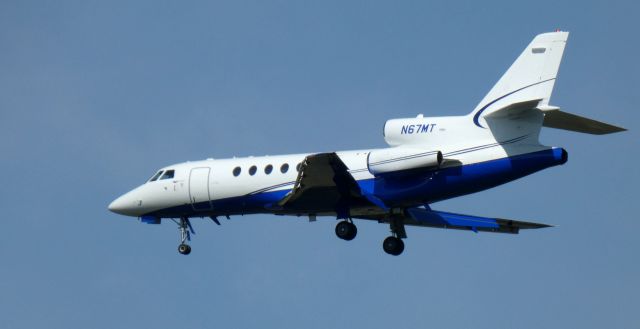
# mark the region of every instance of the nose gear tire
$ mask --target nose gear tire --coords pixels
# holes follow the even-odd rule
[[[190,254],[191,250],[191,247],[189,245],[185,244],[180,244],[178,248],[179,253],[185,255],[186,255]]]

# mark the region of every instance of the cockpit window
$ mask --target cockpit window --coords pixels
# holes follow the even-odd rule
[[[163,172],[164,171],[159,171],[153,176],[151,176],[153,177],[149,179],[149,182],[157,180]]]
[[[162,176],[161,176],[160,180],[169,179],[175,178],[174,177],[175,170],[167,170],[167,171],[166,170]]]

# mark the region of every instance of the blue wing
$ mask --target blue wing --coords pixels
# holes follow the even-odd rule
[[[417,208],[409,208],[405,210],[404,214],[395,216],[400,216],[404,225],[426,227],[468,230],[476,232],[481,231],[488,232],[517,234],[522,229],[533,229],[549,227],[553,225],[508,219],[484,217],[460,214],[432,210],[427,208]],[[375,216],[367,217],[357,217],[364,219],[374,219],[380,222],[389,222],[388,218]]]
[[[539,223],[497,218],[492,218],[451,213],[420,208],[410,208],[406,210],[410,217],[405,220],[405,224],[410,225],[457,229],[477,231],[483,231],[501,233],[510,233],[517,234],[520,229],[532,229],[550,227],[551,225]]]

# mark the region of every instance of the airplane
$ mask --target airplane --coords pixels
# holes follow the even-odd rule
[[[540,145],[539,138],[541,128],[545,127],[598,135],[620,132],[626,129],[566,112],[549,103],[569,33],[557,30],[537,35],[470,114],[459,116],[398,118],[386,121],[382,132],[388,148],[319,153],[203,160],[170,165],[159,170],[145,183],[114,200],[107,208],[114,213],[136,217],[143,223],[159,224],[168,218],[178,224],[180,235],[179,253],[186,255],[192,251],[187,243],[194,232],[190,219],[207,217],[220,226],[219,218],[237,215],[264,214],[303,216],[314,222],[318,216],[331,216],[339,220],[335,228],[336,236],[348,242],[356,237],[357,229],[353,219],[371,220],[390,225],[391,235],[383,240],[383,251],[395,257],[403,252],[407,226],[425,227],[516,234],[523,229],[545,228],[551,225],[518,220],[467,215],[435,210],[430,205],[436,202],[485,190],[566,162],[569,154],[563,148]]]

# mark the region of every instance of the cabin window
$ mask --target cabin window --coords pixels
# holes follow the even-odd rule
[[[296,171],[300,172],[302,164],[303,163],[298,163],[296,166]]]
[[[175,178],[174,177],[175,171],[173,170],[166,170],[162,176],[161,176],[160,180],[169,179]]]
[[[273,166],[270,164],[266,166],[264,170],[265,174],[269,175],[272,171],[273,170]]]
[[[157,180],[163,172],[164,171],[158,171],[156,174],[149,179],[149,182]]]
[[[254,176],[257,170],[257,167],[255,166],[251,166],[249,170],[249,174],[253,176],[253,174]]]
[[[286,163],[282,165],[280,169],[280,170],[282,173],[286,173],[288,170],[289,169],[289,165]]]
[[[241,168],[239,167],[235,167],[233,170],[233,174],[235,177],[239,176],[241,172]]]

